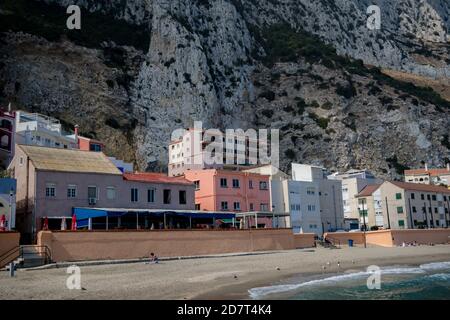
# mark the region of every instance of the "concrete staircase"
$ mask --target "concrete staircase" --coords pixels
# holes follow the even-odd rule
[[[9,264],[14,261],[16,268],[28,268],[40,266],[47,264],[51,262],[51,253],[47,246],[27,245],[23,245],[11,250],[9,254],[3,258],[0,262],[1,263],[0,268],[5,267],[9,270]]]
[[[20,264],[17,265],[21,267],[22,268],[27,268],[41,266],[46,264],[50,262],[49,259],[48,255],[42,249],[42,247],[36,246],[21,246],[22,250],[22,257],[18,258]]]

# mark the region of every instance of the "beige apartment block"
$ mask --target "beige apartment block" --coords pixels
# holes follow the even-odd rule
[[[215,135],[207,131],[196,128],[189,129],[180,131],[178,135],[173,136],[168,148],[169,155],[168,170],[168,175],[172,177],[181,176],[188,170],[218,169],[241,170],[250,169],[261,164],[260,157],[260,150],[266,150],[270,155],[271,144],[263,140],[259,139],[257,133],[235,131]],[[220,153],[217,148],[211,148],[213,142],[220,145],[222,149]],[[210,156],[215,159],[209,159]],[[209,152],[214,149],[214,152]]]
[[[344,217],[346,221],[351,220],[359,220],[360,218],[358,207],[358,200],[354,197],[359,194],[366,186],[376,184],[381,184],[383,180],[375,177],[371,172],[365,169],[359,170],[352,169],[342,173],[335,173],[329,176],[328,175],[328,179],[339,180],[342,182],[342,193],[343,207]]]
[[[374,227],[388,229],[448,228],[450,224],[450,190],[445,187],[432,185],[391,181],[387,181],[380,185],[370,185],[366,187],[357,195],[360,218],[364,218],[368,230]]]

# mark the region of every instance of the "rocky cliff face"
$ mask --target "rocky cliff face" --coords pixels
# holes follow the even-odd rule
[[[2,20],[0,94],[4,101],[12,100],[16,106],[54,114],[71,124],[79,123],[83,132],[105,141],[114,155],[136,162],[141,169],[164,170],[167,160],[167,144],[174,128],[191,126],[194,120],[202,120],[205,127],[234,128],[277,128],[281,130],[281,150],[282,168],[286,170],[291,161],[320,164],[336,170],[366,167],[385,177],[396,177],[405,166],[418,166],[424,160],[431,165],[442,165],[449,157],[450,142],[448,133],[450,104],[431,89],[420,88],[386,76],[379,69],[366,67],[362,64],[411,73],[416,77],[432,78],[444,86],[449,85],[449,20],[450,4],[444,0],[415,1],[311,0],[180,0],[174,1],[152,0],[101,0],[54,0],[28,1],[26,7],[32,11],[32,17],[25,15],[25,0],[8,0],[1,10]],[[78,3],[83,9],[81,31],[65,31],[65,6]],[[374,3],[381,7],[381,30],[369,30],[366,25],[367,7]]]

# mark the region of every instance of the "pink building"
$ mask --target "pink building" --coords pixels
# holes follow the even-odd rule
[[[17,229],[29,237],[41,228],[43,217],[48,217],[50,229],[60,229],[62,218],[70,220],[74,208],[107,208],[142,209],[181,210],[194,210],[194,184],[181,177],[172,178],[156,173],[143,173],[123,174],[102,152],[97,152],[18,145],[15,156],[10,166],[17,181]]]
[[[196,210],[221,211],[244,212],[254,212],[258,211],[265,212],[271,211],[270,205],[269,176],[246,172],[238,171],[209,169],[203,170],[190,170],[185,172],[185,178],[190,181],[194,182],[196,188],[195,195],[195,204]]]

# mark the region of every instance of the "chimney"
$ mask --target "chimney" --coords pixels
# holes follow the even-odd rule
[[[446,168],[447,166],[447,171],[449,171],[450,173],[450,163],[447,163],[447,164]]]
[[[74,127],[75,136],[78,137],[79,125],[76,124]]]
[[[425,170],[428,171],[428,166],[426,162],[425,165]]]

